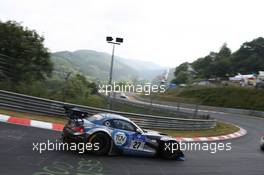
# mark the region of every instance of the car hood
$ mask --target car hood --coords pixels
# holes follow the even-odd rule
[[[169,136],[166,134],[156,131],[152,130],[148,130],[144,129],[144,134],[149,137],[152,138],[154,138],[165,141],[171,141],[169,140],[177,141],[176,139],[170,136]]]
[[[166,136],[168,135],[157,131],[152,130],[144,129],[144,133],[147,135],[154,136]]]

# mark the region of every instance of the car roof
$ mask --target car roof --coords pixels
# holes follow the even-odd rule
[[[132,121],[130,119],[117,114],[107,113],[100,113],[96,115],[100,115],[106,119],[118,119],[128,121]]]

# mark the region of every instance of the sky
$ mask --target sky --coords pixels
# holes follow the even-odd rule
[[[217,51],[225,42],[232,51],[236,51],[243,42],[250,41],[258,37],[264,37],[264,24],[263,20],[264,14],[264,0],[0,0],[0,21],[14,20],[31,29],[35,29],[39,34],[45,36],[45,46],[49,48],[51,52],[66,50],[72,51],[82,49],[96,50],[111,53],[113,47],[106,42],[105,36],[124,37],[124,43],[116,47],[115,55],[131,59],[135,59],[154,62],[162,66],[170,67],[174,67],[184,62],[191,62],[200,57],[206,56],[211,51]]]

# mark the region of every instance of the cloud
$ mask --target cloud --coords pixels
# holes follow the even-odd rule
[[[217,51],[225,41],[232,50],[236,50],[244,42],[260,36],[264,36],[264,25],[261,20],[264,15],[262,8],[264,4],[261,0],[243,0],[239,1],[231,0],[168,0],[74,0],[27,0],[23,1],[17,0],[2,0],[0,6],[0,16],[2,20],[15,20],[20,22],[32,29],[36,29],[39,33],[44,35],[46,39],[45,43],[52,51],[84,49],[91,49],[102,51],[111,52],[111,46],[104,41],[107,35],[124,37],[124,43],[116,49],[116,54],[124,57],[152,61],[162,65],[174,67],[185,61],[192,61],[199,57],[204,56],[211,51]]]

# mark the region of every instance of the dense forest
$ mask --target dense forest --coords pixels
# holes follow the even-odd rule
[[[264,71],[264,38],[260,37],[248,42],[243,43],[240,48],[236,51],[232,53],[230,49],[227,47],[227,43],[223,45],[218,52],[210,52],[207,56],[199,58],[191,63],[184,63],[177,67],[174,72],[175,78],[172,82],[179,83],[185,83],[192,82],[196,80],[206,79],[213,78],[227,79],[228,77],[233,76],[239,73],[244,74],[250,74],[254,73],[256,74],[260,71]]]

